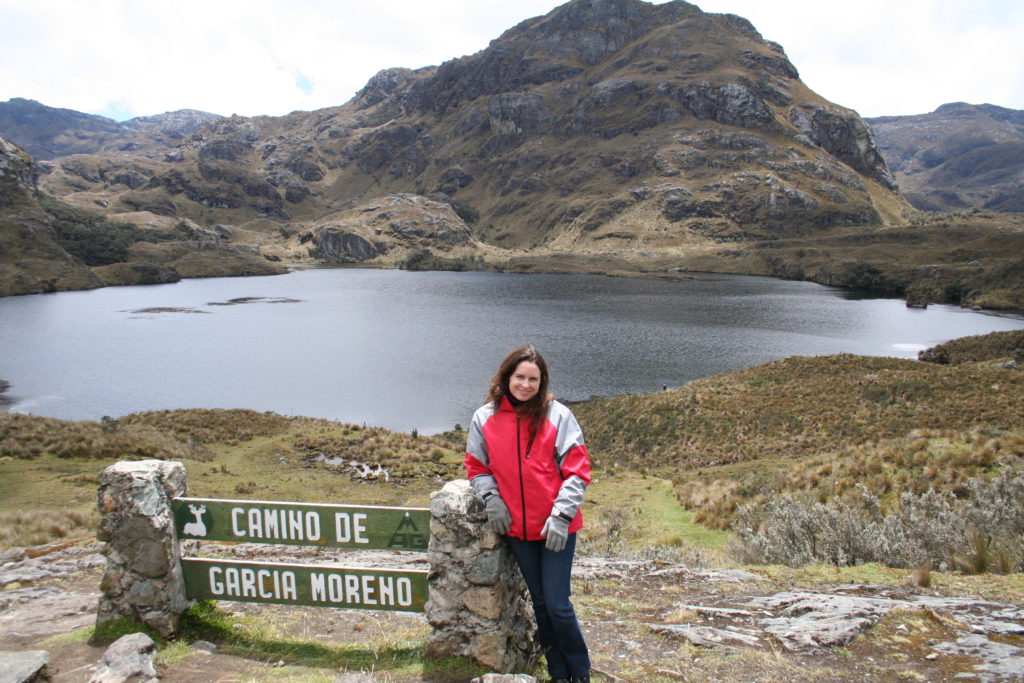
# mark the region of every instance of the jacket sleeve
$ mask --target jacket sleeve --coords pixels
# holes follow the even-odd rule
[[[591,469],[588,451],[584,441],[582,431],[575,417],[569,409],[558,403],[559,410],[556,419],[557,432],[555,459],[563,480],[552,509],[552,514],[560,516],[570,521],[576,516],[583,501],[585,491],[591,480]]]
[[[490,411],[485,411],[486,407],[477,410],[473,417],[467,439],[466,454],[464,464],[471,486],[479,499],[485,500],[492,495],[500,495],[496,481],[490,467],[487,444],[483,432],[483,425]]]

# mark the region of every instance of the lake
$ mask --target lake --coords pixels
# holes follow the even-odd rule
[[[561,398],[576,400],[601,395],[657,391],[696,379],[793,355],[854,354],[916,358],[918,350],[961,336],[1024,328],[1024,318],[977,312],[946,305],[910,310],[898,299],[857,299],[836,288],[765,278],[708,274],[685,280],[632,279],[585,275],[532,275],[401,271],[346,268],[303,268],[285,276],[186,280],[172,285],[121,287],[0,299],[0,379],[10,382],[11,411],[70,419],[94,419],[159,408],[242,408],[327,418],[409,432],[433,433],[469,423],[472,412],[484,399],[491,375],[506,352],[521,343],[534,343],[550,363],[553,391]]]

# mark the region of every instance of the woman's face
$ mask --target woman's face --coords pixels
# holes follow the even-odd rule
[[[540,370],[536,364],[529,361],[522,361],[516,367],[509,379],[509,393],[518,400],[524,402],[533,398],[538,392],[540,386],[541,376]]]

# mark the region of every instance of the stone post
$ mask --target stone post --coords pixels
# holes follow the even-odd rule
[[[98,501],[101,517],[97,538],[106,542],[103,552],[107,559],[107,566],[101,581],[101,593],[97,613],[97,625],[122,617],[128,617],[149,626],[164,636],[170,636],[176,632],[180,615],[188,608],[171,503],[172,498],[187,495],[187,481],[184,467],[181,463],[156,460],[117,462],[101,474]]]
[[[514,559],[502,538],[487,528],[484,506],[475,496],[467,480],[455,480],[431,495],[431,536],[428,548],[430,571],[428,576],[429,596],[425,609],[427,620],[434,629],[427,642],[427,654],[432,657],[465,656],[494,671],[506,673],[531,669],[541,653],[535,638],[535,625],[527,591]]]

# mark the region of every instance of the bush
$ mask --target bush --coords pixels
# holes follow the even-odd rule
[[[57,244],[70,254],[80,259],[88,266],[100,266],[127,261],[129,247],[136,242],[161,242],[181,239],[181,235],[139,228],[131,224],[111,221],[104,216],[72,206],[44,195],[41,199],[41,205],[53,219],[52,224]]]
[[[452,200],[451,205],[456,214],[468,224],[476,223],[479,219],[479,212],[465,201],[457,200]]]
[[[975,572],[1021,566],[1024,558],[1024,474],[1005,474],[990,482],[974,478],[966,483],[964,497],[958,498],[951,493],[932,490],[919,494],[905,492],[891,511],[883,512],[878,497],[861,486],[859,499],[845,504],[833,498],[832,505],[786,497],[741,507],[733,527],[738,536],[738,553],[744,561],[795,566],[822,562],[844,567],[873,561],[900,568],[928,566],[943,567]]]
[[[483,263],[468,256],[450,258],[439,256],[426,249],[417,249],[409,252],[409,254],[397,264],[400,269],[415,271],[462,271],[479,269]]]

